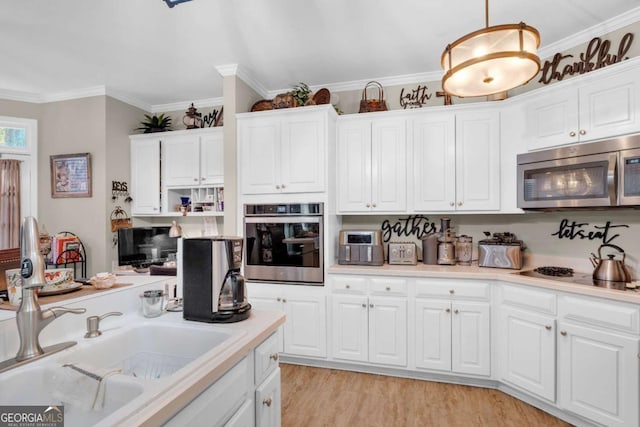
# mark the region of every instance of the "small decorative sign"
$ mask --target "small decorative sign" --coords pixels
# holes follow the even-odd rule
[[[592,39],[589,43],[585,52],[579,55],[580,60],[571,64],[560,65],[564,59],[573,58],[571,54],[563,55],[560,53],[556,53],[551,61],[546,61],[542,67],[539,82],[546,85],[555,80],[561,81],[564,77],[576,74],[582,74],[596,70],[622,61],[629,58],[625,56],[629,50],[633,41],[634,35],[631,33],[626,33],[621,39],[615,54],[610,53],[611,43],[609,40],[603,40],[598,37]]]
[[[58,155],[50,156],[51,168],[51,194],[53,198],[92,197],[91,184],[91,166],[89,153],[80,153],[78,154]]]
[[[620,234],[615,234],[611,235],[612,229],[619,228],[629,228],[629,225],[621,224],[612,226],[611,221],[607,221],[605,225],[600,226],[596,225],[591,226],[589,223],[578,223],[574,221],[569,222],[569,219],[562,219],[556,232],[551,234],[551,236],[557,236],[559,240],[565,238],[571,240],[577,239],[600,240],[604,244],[609,244],[611,241],[620,236]],[[590,231],[589,227],[593,228]]]
[[[213,111],[202,117],[202,128],[209,127],[217,127],[223,125],[223,107],[219,110],[213,108]]]
[[[431,98],[433,94],[428,91],[428,87],[425,85],[418,85],[417,88],[411,90],[406,92],[404,88],[402,88],[399,99],[400,105],[403,109],[412,108],[420,108]]]
[[[399,218],[398,221],[393,224],[388,220],[384,220],[381,226],[384,242],[388,242],[394,234],[399,237],[407,237],[414,235],[417,239],[421,239],[427,235],[436,231],[436,224],[430,221],[428,217],[421,215],[411,215],[405,218]]]

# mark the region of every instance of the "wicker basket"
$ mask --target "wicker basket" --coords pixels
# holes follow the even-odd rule
[[[370,81],[372,82],[367,83],[364,89],[363,88],[362,98],[360,102],[360,106],[359,113],[373,112],[380,111],[387,111],[388,109],[386,103],[384,99],[384,95],[383,88],[381,84],[375,81]],[[367,99],[367,90],[370,88],[378,88],[378,99]]]

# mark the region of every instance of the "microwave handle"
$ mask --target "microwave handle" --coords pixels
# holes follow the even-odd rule
[[[615,206],[617,203],[617,194],[616,190],[617,180],[617,160],[618,158],[617,153],[610,153],[608,162],[607,179],[607,192],[609,197],[609,201],[611,206]]]

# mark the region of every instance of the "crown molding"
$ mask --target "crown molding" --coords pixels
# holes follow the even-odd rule
[[[95,87],[82,88],[63,92],[44,94],[41,97],[41,102],[43,103],[58,102],[63,101],[83,98],[97,96],[107,96],[106,86],[93,86]]]
[[[551,57],[556,53],[571,49],[586,43],[595,37],[599,37],[640,21],[640,7],[638,7],[601,23],[595,25],[558,41],[545,46],[538,50],[538,55],[541,59]]]
[[[164,104],[156,104],[152,105],[150,110],[152,113],[156,113],[174,111],[181,111],[187,109],[193,103],[195,108],[199,108],[214,107],[223,105],[224,103],[223,97],[217,97],[185,102],[179,102]]]
[[[147,112],[151,111],[152,105],[146,102],[134,97],[127,93],[117,90],[110,88],[106,88],[106,95],[110,97],[118,100],[129,105],[136,107],[142,110]]]
[[[35,103],[41,103],[41,97],[39,94],[27,92],[11,90],[7,89],[0,89],[0,99],[5,100],[22,102]]]
[[[222,77],[235,76],[239,77],[242,80],[261,96],[264,98],[268,97],[269,92],[259,80],[246,68],[238,64],[227,64],[214,67]]]

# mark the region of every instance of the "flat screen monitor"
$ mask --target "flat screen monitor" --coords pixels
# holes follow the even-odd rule
[[[130,265],[138,267],[146,267],[153,264],[160,265],[169,259],[169,255],[177,253],[177,237],[169,237],[169,226],[156,226],[154,227],[137,227],[122,229],[118,229],[118,261],[119,265]]]

